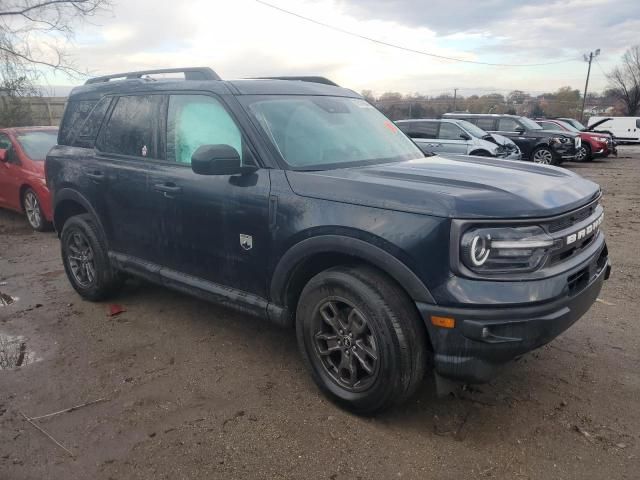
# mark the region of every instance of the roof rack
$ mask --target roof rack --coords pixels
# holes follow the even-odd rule
[[[117,79],[141,79],[143,76],[148,75],[168,73],[183,73],[185,80],[222,80],[210,67],[190,67],[188,68],[176,68],[149,70],[130,72],[121,73],[102,76],[92,78],[86,81],[84,85],[102,83]]]
[[[270,77],[253,77],[256,79],[263,79],[282,80],[299,81],[324,84],[338,87],[339,85],[329,79],[325,77],[319,76],[274,76]]]

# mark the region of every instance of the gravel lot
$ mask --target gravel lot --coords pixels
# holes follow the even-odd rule
[[[0,210],[0,292],[20,299],[0,310],[0,363],[22,357],[22,368],[0,370],[0,479],[104,479],[261,478],[388,479],[392,478],[637,479],[640,471],[640,259],[640,147],[621,147],[621,157],[567,167],[603,185],[606,214],[605,226],[614,270],[599,299],[587,315],[552,343],[508,366],[493,383],[465,390],[461,398],[436,398],[432,379],[427,379],[416,397],[403,408],[369,420],[345,413],[322,397],[303,368],[293,333],[147,283],[130,282],[115,301],[127,310],[114,318],[107,315],[108,305],[84,302],[70,287],[62,268],[56,234],[34,234],[20,216]],[[39,416],[100,399],[104,401],[35,422],[71,452],[72,456],[20,416]]]

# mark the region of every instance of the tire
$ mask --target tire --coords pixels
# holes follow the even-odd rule
[[[469,154],[473,156],[490,157],[494,157],[490,153],[484,150],[480,150],[472,152]]]
[[[91,301],[97,301],[105,299],[112,295],[121,285],[123,281],[121,275],[112,267],[108,257],[104,241],[91,216],[86,214],[70,217],[64,224],[61,235],[61,253],[66,274],[74,289],[84,298]]]
[[[371,415],[388,409],[408,399],[414,392],[424,377],[427,357],[427,334],[415,307],[405,292],[385,275],[372,267],[362,266],[342,266],[327,270],[313,277],[302,291],[297,309],[296,322],[298,344],[305,364],[319,388],[332,400],[341,406],[358,414]]]
[[[28,223],[35,231],[42,232],[49,231],[52,227],[51,223],[46,220],[42,210],[40,201],[37,195],[33,189],[27,188],[24,192],[22,198],[22,202],[24,213]]]
[[[593,160],[592,152],[589,144],[582,144],[578,151],[576,155],[576,160],[577,160],[581,162],[589,162]]]
[[[560,162],[553,153],[548,147],[537,147],[531,154],[531,160],[535,163],[549,165],[557,165],[562,162]]]

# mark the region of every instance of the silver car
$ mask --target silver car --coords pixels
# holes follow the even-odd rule
[[[416,119],[412,120],[400,120],[395,123],[406,134],[426,153],[443,153],[497,157],[512,160],[521,160],[521,152],[513,141],[500,135],[488,133],[468,121],[452,119]]]

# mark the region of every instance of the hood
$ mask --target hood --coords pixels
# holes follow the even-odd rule
[[[499,145],[510,147],[515,147],[515,143],[513,141],[506,137],[498,134],[492,133],[490,135],[493,139],[493,141]]]
[[[287,176],[294,192],[300,196],[413,213],[427,214],[442,217],[467,218],[530,218],[557,215],[579,207],[596,198],[601,193],[598,185],[564,169],[500,159],[437,155],[432,157],[396,163],[313,172],[287,171]]]
[[[612,119],[611,117],[607,117],[602,119],[587,127],[584,131],[591,131],[596,127]]]
[[[543,134],[548,137],[557,137],[555,136],[573,138],[580,136],[578,132],[573,132],[565,130],[559,130],[532,130],[531,132],[536,136],[541,136],[538,134]]]

